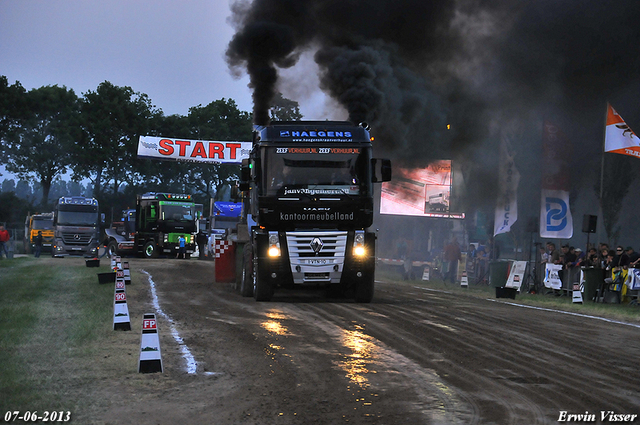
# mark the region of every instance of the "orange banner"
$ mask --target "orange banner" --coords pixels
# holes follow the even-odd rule
[[[636,134],[631,129],[611,105],[607,103],[607,116],[605,134],[605,147],[603,151],[638,157],[640,158],[640,140]]]

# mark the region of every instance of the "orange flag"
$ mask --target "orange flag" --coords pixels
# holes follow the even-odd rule
[[[611,105],[607,103],[607,117],[605,133],[605,146],[604,151],[614,153],[633,156],[640,158],[640,140],[636,134],[631,129]]]

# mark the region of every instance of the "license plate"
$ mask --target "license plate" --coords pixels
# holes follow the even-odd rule
[[[78,247],[72,247],[69,249],[74,250],[82,250],[82,248]]]
[[[327,264],[327,259],[309,259],[305,261],[308,263],[306,264],[313,265],[323,265]]]

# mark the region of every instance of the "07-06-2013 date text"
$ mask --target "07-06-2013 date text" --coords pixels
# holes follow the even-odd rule
[[[41,413],[37,411],[27,411],[23,412],[19,411],[8,411],[3,415],[4,422],[13,422],[17,421],[30,422],[67,422],[71,420],[71,411],[45,411]]]

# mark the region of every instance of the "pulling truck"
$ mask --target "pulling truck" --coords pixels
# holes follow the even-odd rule
[[[134,252],[141,254],[147,258],[153,258],[161,254],[177,255],[179,247],[179,237],[184,236],[186,243],[186,253],[187,257],[195,251],[195,239],[197,227],[196,205],[190,195],[165,193],[147,193],[137,196],[135,220]]]
[[[52,250],[52,256],[57,257],[71,255],[81,255],[89,257],[97,257],[100,234],[99,208],[97,199],[77,196],[71,197],[60,197],[55,207],[53,220],[54,230],[54,238]]]
[[[31,254],[35,249],[35,245],[34,238],[37,236],[38,232],[42,232],[42,251],[51,251],[54,238],[54,228],[53,224],[54,212],[49,213],[37,213],[27,216],[25,222],[25,233],[24,244],[26,252]]]
[[[327,286],[331,293],[352,297],[358,302],[371,302],[374,291],[374,279],[376,234],[368,230],[373,221],[373,183],[391,180],[391,164],[389,160],[372,159],[372,138],[365,123],[357,126],[349,122],[315,121],[273,122],[267,126],[256,126],[253,133],[253,147],[248,159],[243,160],[240,187],[243,192],[243,223],[247,223],[248,239],[243,248],[242,269],[237,284],[243,296],[253,296],[258,301],[269,301],[278,287],[298,287],[302,285]]]

